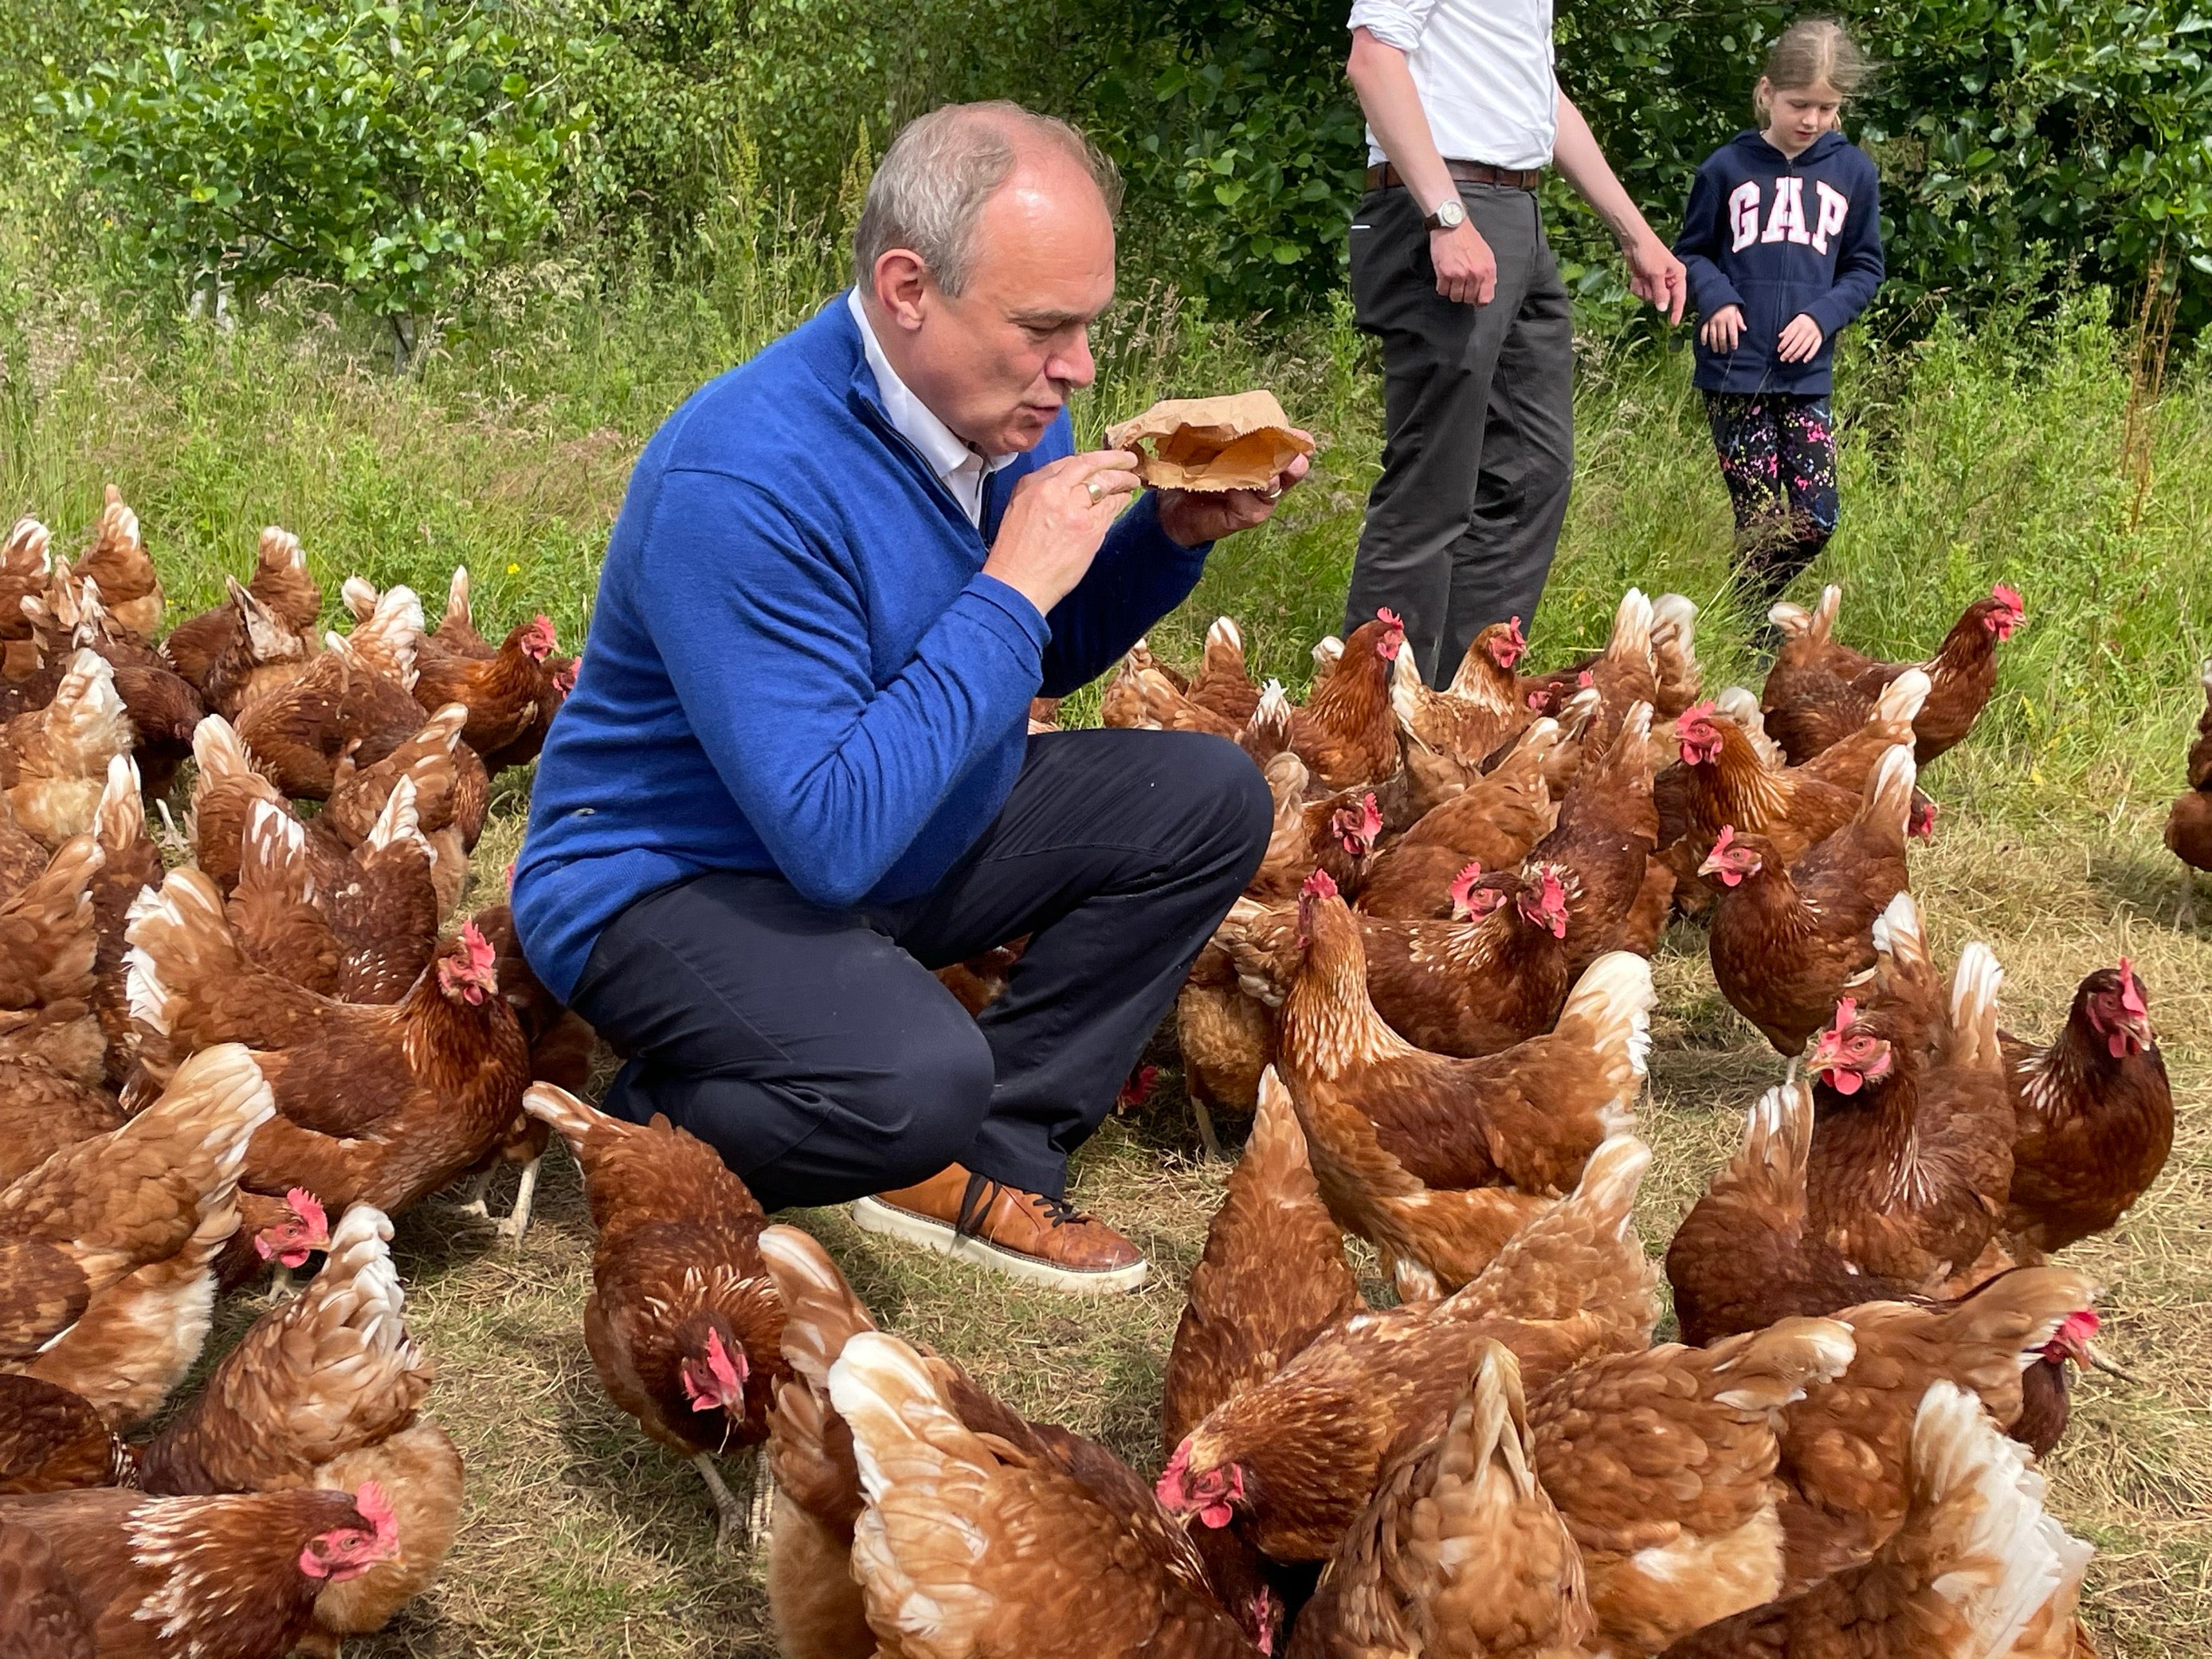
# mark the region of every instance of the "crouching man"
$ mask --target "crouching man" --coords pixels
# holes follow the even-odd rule
[[[904,129],[874,174],[854,237],[855,289],[684,403],[645,449],[611,537],[580,678],[545,744],[513,899],[533,968],[627,1059],[605,1107],[635,1121],[659,1112],[716,1147],[769,1209],[852,1201],[858,1223],[1069,1290],[1128,1290],[1147,1272],[1132,1243],[1065,1200],[1067,1158],[1098,1126],[1197,952],[1258,866],[1269,831],[1269,798],[1258,770],[1231,743],[1200,735],[1112,731],[1026,735],[1028,703],[1092,680],[1194,587],[1214,540],[1261,522],[1307,466],[1301,458],[1266,492],[1142,493],[1127,453],[1073,453],[1066,399],[1095,377],[1087,329],[1114,293],[1115,182],[1109,164],[1066,125],[1000,104],[941,108]],[[1026,934],[1030,941],[1002,997],[975,1021],[930,971]]]

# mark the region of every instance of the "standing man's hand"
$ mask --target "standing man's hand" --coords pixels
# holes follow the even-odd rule
[[[1270,518],[1285,492],[1307,476],[1311,464],[1308,456],[1299,455],[1278,476],[1272,488],[1265,490],[1243,489],[1212,492],[1164,489],[1157,492],[1160,526],[1171,540],[1187,548],[1219,540],[1229,534],[1257,526]]]
[[[1134,453],[1108,450],[1068,456],[1037,469],[1016,483],[983,571],[1023,593],[1045,616],[1083,580],[1115,517],[1140,485]]]
[[[1667,314],[1670,326],[1680,323],[1688,296],[1686,268],[1666,245],[1647,229],[1643,236],[1623,242],[1623,252],[1629,269],[1631,291]]]
[[[1491,303],[1497,289],[1498,270],[1494,252],[1468,219],[1456,226],[1430,232],[1430,247],[1437,291],[1449,301],[1482,306]]]

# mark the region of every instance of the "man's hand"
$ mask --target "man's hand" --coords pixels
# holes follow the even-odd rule
[[[1271,517],[1284,493],[1308,475],[1310,458],[1299,454],[1267,490],[1241,489],[1215,492],[1165,489],[1158,492],[1159,518],[1164,532],[1180,546],[1194,547],[1259,525]]]
[[[1430,232],[1430,247],[1437,291],[1449,301],[1482,306],[1489,304],[1495,295],[1498,274],[1495,253],[1468,219],[1454,228]]]
[[[1735,304],[1721,307],[1705,321],[1699,331],[1699,339],[1709,350],[1723,354],[1734,351],[1741,342],[1745,319],[1741,308]]]
[[[1045,616],[1082,580],[1115,518],[1141,483],[1133,470],[1138,458],[1127,451],[1108,450],[1069,456],[1039,468],[1016,483],[983,571],[1021,592]]]
[[[1662,241],[1647,230],[1644,236],[1624,243],[1622,251],[1629,269],[1631,291],[1667,314],[1670,326],[1680,323],[1688,298],[1686,269]]]
[[[1786,325],[1779,336],[1778,356],[1782,362],[1809,362],[1820,349],[1825,337],[1822,331],[1808,314],[1800,313]]]

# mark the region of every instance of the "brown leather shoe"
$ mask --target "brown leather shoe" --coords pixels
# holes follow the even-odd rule
[[[1130,1241],[1104,1224],[1060,1200],[1010,1187],[955,1164],[928,1180],[910,1188],[856,1200],[850,1207],[853,1221],[864,1230],[890,1235],[945,1254],[995,1268],[1012,1277],[1080,1293],[1128,1291],[1141,1286],[1148,1278],[1149,1265]]]

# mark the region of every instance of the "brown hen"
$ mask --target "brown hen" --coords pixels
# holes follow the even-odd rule
[[[399,1548],[395,1516],[383,1492],[372,1481],[356,1492],[306,1491],[170,1498],[112,1490],[0,1498],[0,1522],[41,1534],[66,1571],[104,1659],[283,1659],[311,1630],[319,1595],[395,1557]]]
[[[1583,1653],[1595,1629],[1579,1548],[1539,1480],[1517,1360],[1504,1344],[1486,1340],[1478,1348],[1473,1380],[1455,1401],[1440,1433],[1401,1455],[1382,1471],[1376,1493],[1333,1553],[1292,1636],[1286,1659],[1332,1659],[1346,1655],[1418,1654],[1427,1659],[1561,1659]]]
[[[754,1528],[714,1465],[717,1452],[762,1444],[777,1381],[788,1374],[781,1349],[782,1307],[760,1255],[758,1239],[766,1218],[744,1185],[712,1148],[659,1117],[641,1127],[606,1116],[561,1090],[540,1084],[525,1095],[525,1108],[562,1135],[582,1168],[597,1233],[592,1292],[583,1312],[586,1342],[605,1391],[653,1440],[696,1465],[712,1493],[725,1542]],[[756,1480],[757,1504],[767,1483]]]
[[[1913,665],[1874,659],[1834,641],[1832,634],[1842,597],[1840,586],[1829,585],[1812,614],[1786,602],[1776,605],[1769,616],[1785,637],[1760,696],[1767,728],[1794,764],[1801,764],[1862,726],[1881,690],[1909,670],[1920,669],[1931,683],[1925,703],[1915,717],[1916,762],[1923,769],[1966,737],[1993,691],[1996,679],[1995,646],[2008,639],[2026,615],[2018,592],[1999,583],[1990,596],[1966,607],[1933,659]]]

